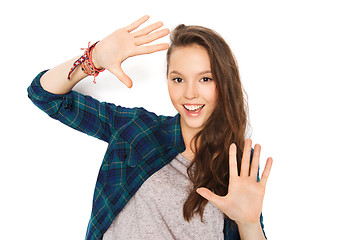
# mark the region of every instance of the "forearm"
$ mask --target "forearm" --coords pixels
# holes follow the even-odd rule
[[[242,240],[266,240],[260,222],[259,223],[253,224],[241,224],[237,223],[239,232],[241,239]]]
[[[56,94],[65,94],[69,92],[78,82],[87,76],[81,69],[80,65],[72,72],[70,80],[67,79],[70,70],[74,62],[81,56],[76,56],[78,57],[73,58],[51,69],[42,76],[40,80],[41,86],[47,91]]]

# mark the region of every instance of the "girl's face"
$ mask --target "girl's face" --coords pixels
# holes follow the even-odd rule
[[[173,49],[169,59],[168,74],[168,87],[169,93],[172,103],[181,116],[181,127],[183,131],[197,132],[202,129],[205,123],[213,111],[217,103],[217,94],[216,85],[211,72],[210,59],[204,47],[195,44],[184,47],[177,47]]]

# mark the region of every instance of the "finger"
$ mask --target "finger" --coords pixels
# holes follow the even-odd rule
[[[249,176],[249,172],[250,158],[251,152],[252,140],[250,139],[246,139],[245,142],[244,147],[243,154],[241,162],[241,167],[240,176]]]
[[[118,67],[107,69],[112,73],[122,82],[129,88],[131,88],[133,83],[132,82],[132,81],[128,75],[124,73],[124,72],[121,68],[120,66]]]
[[[255,144],[254,148],[254,152],[251,164],[250,177],[255,180],[257,180],[258,171],[259,165],[260,154],[261,150],[261,146],[259,144]]]
[[[196,189],[196,192],[209,201],[213,203],[220,209],[221,207],[222,197],[219,196],[215,194],[208,189],[203,187]]]
[[[138,37],[149,34],[151,32],[163,26],[163,23],[161,22],[157,22],[153,24],[152,24],[149,26],[145,27],[145,28],[140,30],[133,33],[132,32],[132,36],[136,38],[137,37]]]
[[[267,160],[264,170],[262,174],[262,176],[260,181],[261,185],[262,183],[265,187],[270,173],[273,161],[273,160],[270,156]]]
[[[161,43],[163,44],[158,44],[146,46],[142,46],[137,48],[135,52],[135,55],[147,54],[159,51],[161,51],[165,50],[169,48],[169,44],[167,43]]]
[[[150,17],[147,15],[144,16],[132,23],[126,27],[124,28],[129,32],[130,32],[136,29],[142,24],[147,21]]]
[[[229,172],[230,182],[234,177],[238,177],[237,159],[236,156],[237,151],[236,147],[237,148],[235,143],[233,143],[230,145],[229,152]]]
[[[169,34],[170,33],[169,29],[166,28],[155,32],[148,35],[142,36],[135,39],[135,45],[137,45],[137,46],[152,42]]]

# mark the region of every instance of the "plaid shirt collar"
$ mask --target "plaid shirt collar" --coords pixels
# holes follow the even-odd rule
[[[165,138],[165,142],[167,146],[172,148],[176,148],[178,152],[182,153],[181,152],[185,151],[185,145],[182,137],[180,121],[180,114],[178,114],[173,117],[169,119],[166,123],[163,128]]]

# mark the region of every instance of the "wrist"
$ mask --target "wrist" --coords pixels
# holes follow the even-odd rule
[[[97,47],[96,45],[92,50],[92,60],[93,64],[96,69],[102,69],[101,65],[98,64],[98,61],[96,53]]]
[[[84,54],[78,59],[75,61],[68,74],[68,75],[67,79],[70,80],[71,75],[75,70],[80,65],[83,72],[88,75],[94,76],[94,83],[96,83],[95,81],[95,77],[99,75],[99,73],[105,70],[104,68],[100,68],[100,69],[95,66],[93,62],[93,51],[95,47],[99,41],[90,46],[90,41],[88,44],[88,48],[82,48],[82,50],[85,50]]]
[[[251,239],[266,239],[263,233],[262,227],[261,226],[260,221],[256,222],[252,222],[242,223],[236,222],[238,227],[239,233],[241,237],[242,240]]]
[[[237,227],[238,225],[239,230],[242,229],[251,229],[255,228],[259,226],[261,226],[260,222],[237,222],[236,220]]]

